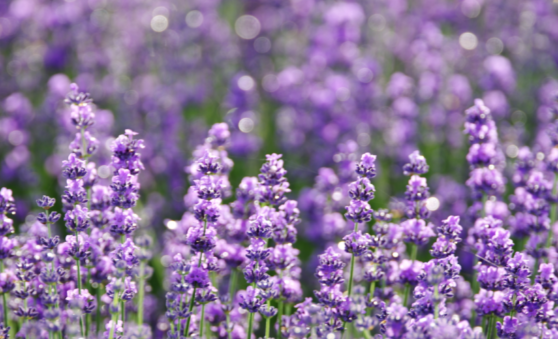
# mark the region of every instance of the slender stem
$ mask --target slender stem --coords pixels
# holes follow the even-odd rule
[[[266,317],[265,337],[264,338],[264,339],[268,339],[269,337],[270,329],[270,325],[271,317]],[[267,301],[267,309],[269,309],[271,301],[269,298]]]
[[[278,304],[278,313],[277,322],[278,326],[277,333],[277,337],[280,339],[282,338],[282,333],[281,329],[282,325],[282,320],[284,304],[282,300],[280,300]]]
[[[82,337],[83,336],[85,332],[84,327],[83,315],[82,313],[79,317],[80,332],[82,333]]]
[[[348,298],[350,298],[352,290],[353,281],[354,271],[355,262],[355,258],[354,254],[351,254],[350,271],[350,275],[348,284],[347,293]],[[357,228],[358,226],[359,225],[355,223],[355,231]],[[342,339],[345,331],[346,330],[343,329],[342,335]],[[346,327],[345,326],[345,322],[343,322],[343,328]]]
[[[204,329],[205,319],[205,304],[206,303],[202,304],[201,312],[200,325],[199,338],[203,338]]]
[[[550,206],[550,223],[551,227],[549,229],[547,238],[546,245],[547,248],[551,247],[553,235],[552,228],[557,219],[558,211],[558,204],[555,203]],[[558,184],[558,172],[556,172],[554,178],[553,183],[552,194],[554,198],[557,194],[558,188],[557,182]]]
[[[194,287],[192,295],[190,301],[189,306],[189,310],[187,311],[191,312],[193,308],[196,290],[198,288]],[[191,320],[191,316],[189,316],[186,322],[186,325],[184,329],[184,336],[187,337],[188,337],[190,322]]]
[[[482,218],[486,217],[486,210],[485,210],[487,199],[488,201],[488,197],[487,195],[483,193],[482,199],[481,212],[481,216]]]
[[[237,275],[237,270],[236,268],[232,268],[231,271],[229,281],[229,289],[230,301],[232,302],[234,299],[234,295],[236,291]]]
[[[352,292],[353,280],[354,272],[355,258],[354,254],[351,254],[350,273],[347,292],[348,297],[350,297]],[[354,229],[355,233],[358,229],[358,223],[355,223]]]
[[[125,300],[121,300],[121,319],[123,324],[125,323],[126,319],[126,311],[125,306],[126,308],[126,302]]]
[[[515,303],[517,299],[517,294],[516,296],[515,291],[512,298],[512,309],[510,313],[510,317],[512,317],[512,319],[515,315]]]
[[[10,326],[9,323],[8,303],[7,304],[6,292],[2,293],[3,305],[3,310],[4,316],[3,320],[4,322],[4,326],[6,327]],[[4,264],[2,260],[0,260],[0,272],[1,274],[4,270]]]
[[[226,314],[226,325],[227,335],[228,339],[232,339],[232,329],[230,327],[230,315],[228,311]]]
[[[434,318],[438,320],[439,314],[438,296],[439,297],[438,285],[435,285],[434,288]]]
[[[254,313],[249,312],[248,328],[247,335],[247,339],[251,339],[252,333],[253,323]]]
[[[371,300],[374,299],[375,290],[376,282],[377,281],[372,281],[370,287],[370,298]]]
[[[404,294],[403,303],[404,301],[403,306],[406,307],[408,302],[411,289],[411,285],[410,284],[406,284]],[[416,260],[418,248],[416,244],[412,243],[414,244],[411,244],[411,259],[413,266],[414,264],[415,259]]]
[[[112,325],[109,334],[109,339],[113,339],[116,326],[117,326],[118,312],[116,312],[111,315],[111,317]],[[118,305],[119,301],[119,296],[116,290],[114,293],[113,305]]]
[[[143,317],[144,299],[145,279],[144,275],[145,267],[145,261],[141,261],[140,263],[139,274],[139,281],[138,300],[138,304],[137,323],[140,327],[143,323]]]
[[[96,311],[96,319],[95,317],[96,324],[96,328],[95,330],[98,335],[99,331],[99,330],[101,326],[101,311],[99,306],[97,306]],[[98,287],[97,286],[97,291],[96,295],[97,299],[97,305],[101,305],[101,299],[103,286],[100,283]]]

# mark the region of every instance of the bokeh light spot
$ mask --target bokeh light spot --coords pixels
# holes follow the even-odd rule
[[[242,118],[239,122],[238,127],[241,132],[246,133],[250,133],[254,128],[254,123],[252,119],[248,118]]]
[[[255,84],[255,82],[253,78],[247,75],[244,75],[239,78],[237,83],[239,88],[244,91],[250,91],[254,88]]]
[[[157,15],[152,18],[151,23],[151,29],[156,32],[160,32],[158,33],[165,31],[168,27],[169,23],[168,18],[162,15]]]
[[[476,48],[478,44],[478,40],[476,36],[473,33],[469,32],[465,32],[460,35],[459,39],[459,43],[461,47],[467,50],[472,50]]]
[[[236,20],[235,25],[235,30],[238,36],[242,38],[247,40],[254,39],[260,33],[261,27],[259,20],[255,17],[250,15],[243,15]]]
[[[198,10],[194,10],[189,12],[188,12],[186,16],[185,21],[188,27],[193,28],[197,28],[201,26],[203,24],[204,18],[203,14],[199,11]]]

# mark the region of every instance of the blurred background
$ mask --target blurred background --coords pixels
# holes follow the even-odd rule
[[[202,143],[211,124],[226,121],[233,134],[228,150],[235,163],[229,179],[235,188],[244,176],[256,176],[267,153],[283,153],[291,186],[303,213],[298,245],[303,261],[312,256],[314,245],[324,237],[324,221],[318,217],[326,204],[318,192],[329,189],[328,207],[343,211],[343,194],[336,194],[335,187],[351,180],[353,162],[365,151],[378,155],[379,167],[373,208],[390,207],[395,214],[406,184],[401,168],[410,153],[418,148],[429,161],[430,208],[436,221],[453,214],[465,215],[469,210],[468,189],[463,185],[469,171],[465,157],[469,145],[463,133],[464,109],[473,105],[473,98],[483,98],[497,122],[502,151],[513,161],[522,145],[529,145],[541,157],[551,146],[546,133],[539,133],[552,116],[553,95],[558,91],[558,3],[547,0],[390,0],[344,1],[298,0],[189,0],[171,1],[137,0],[5,0],[0,3],[0,184],[13,190],[17,205],[16,224],[31,223],[34,200],[44,194],[59,197],[62,192],[61,161],[66,158],[75,132],[63,100],[72,81],[91,94],[97,109],[93,133],[103,145],[95,156],[100,178],[111,178],[109,143],[127,128],[137,131],[146,144],[141,156],[147,169],[140,176],[142,191],[140,214],[142,227],[149,227],[158,236],[185,212],[183,198],[190,184],[185,171],[195,146]],[[511,160],[506,170],[510,173],[514,165]]]

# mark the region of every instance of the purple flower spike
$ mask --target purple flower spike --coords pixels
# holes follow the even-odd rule
[[[368,201],[374,198],[375,187],[371,184],[368,178],[364,177],[365,178],[360,178],[356,181],[349,184],[349,195],[351,199],[356,200],[364,201]]]
[[[350,205],[346,207],[347,213],[345,213],[345,217],[350,220],[356,223],[360,223],[369,222],[372,217],[372,211],[368,203],[358,200],[351,200]]]
[[[404,165],[403,168],[404,175],[410,176],[414,174],[420,175],[428,172],[429,166],[427,165],[425,157],[420,154],[418,150],[410,154],[409,157],[410,162]]]
[[[350,234],[344,237],[343,239],[345,246],[344,250],[348,253],[350,253],[357,257],[362,256],[368,250],[372,243],[371,236],[365,232],[364,236],[361,231],[357,231]]]
[[[361,176],[371,179],[375,177],[376,175],[376,165],[375,167],[376,156],[369,153],[365,153],[361,156],[361,160],[357,165],[356,170],[357,171],[355,172]]]
[[[401,223],[405,243],[406,242],[411,242],[419,246],[423,245],[428,242],[429,238],[436,236],[433,230],[431,224],[427,224],[424,220],[420,219],[409,219]]]
[[[258,312],[259,308],[264,304],[264,300],[261,298],[259,290],[250,286],[249,286],[246,291],[240,293],[240,299],[239,306],[251,313]]]
[[[208,133],[211,143],[218,147],[226,145],[229,141],[230,137],[230,132],[227,124],[225,123],[215,123],[211,128]]]

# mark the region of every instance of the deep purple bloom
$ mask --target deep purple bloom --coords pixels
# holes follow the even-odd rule
[[[254,313],[258,311],[260,307],[264,304],[264,300],[260,296],[260,291],[252,286],[249,286],[246,291],[240,292],[240,299],[239,306],[251,313]]]
[[[80,205],[76,205],[73,210],[67,212],[64,218],[66,226],[70,232],[74,233],[75,232],[82,232],[88,229],[90,225],[89,217],[89,213],[87,208]]]
[[[365,153],[361,156],[361,160],[356,166],[356,173],[360,175],[369,179],[375,178],[376,174],[376,165],[375,167],[376,156],[369,153]]]
[[[429,238],[436,236],[433,230],[431,224],[427,224],[424,220],[420,219],[409,219],[401,223],[401,227],[403,232],[404,242],[411,242],[419,246],[420,246],[428,242]]]
[[[371,184],[368,178],[364,177],[365,178],[360,178],[356,181],[349,184],[349,195],[351,199],[363,201],[368,201],[374,198],[374,194],[375,190],[374,186]]]
[[[350,253],[357,257],[361,256],[368,250],[371,245],[371,238],[368,233],[362,234],[360,230],[356,232],[353,232],[343,238],[344,244],[344,250],[348,253]]]
[[[411,175],[416,174],[418,175],[428,173],[429,167],[424,156],[421,155],[418,150],[417,150],[409,155],[410,162],[403,166],[404,175],[410,176]]]
[[[372,211],[368,203],[358,200],[351,200],[350,205],[346,207],[347,213],[345,213],[345,217],[350,220],[356,223],[360,223],[369,222],[372,217]]]

